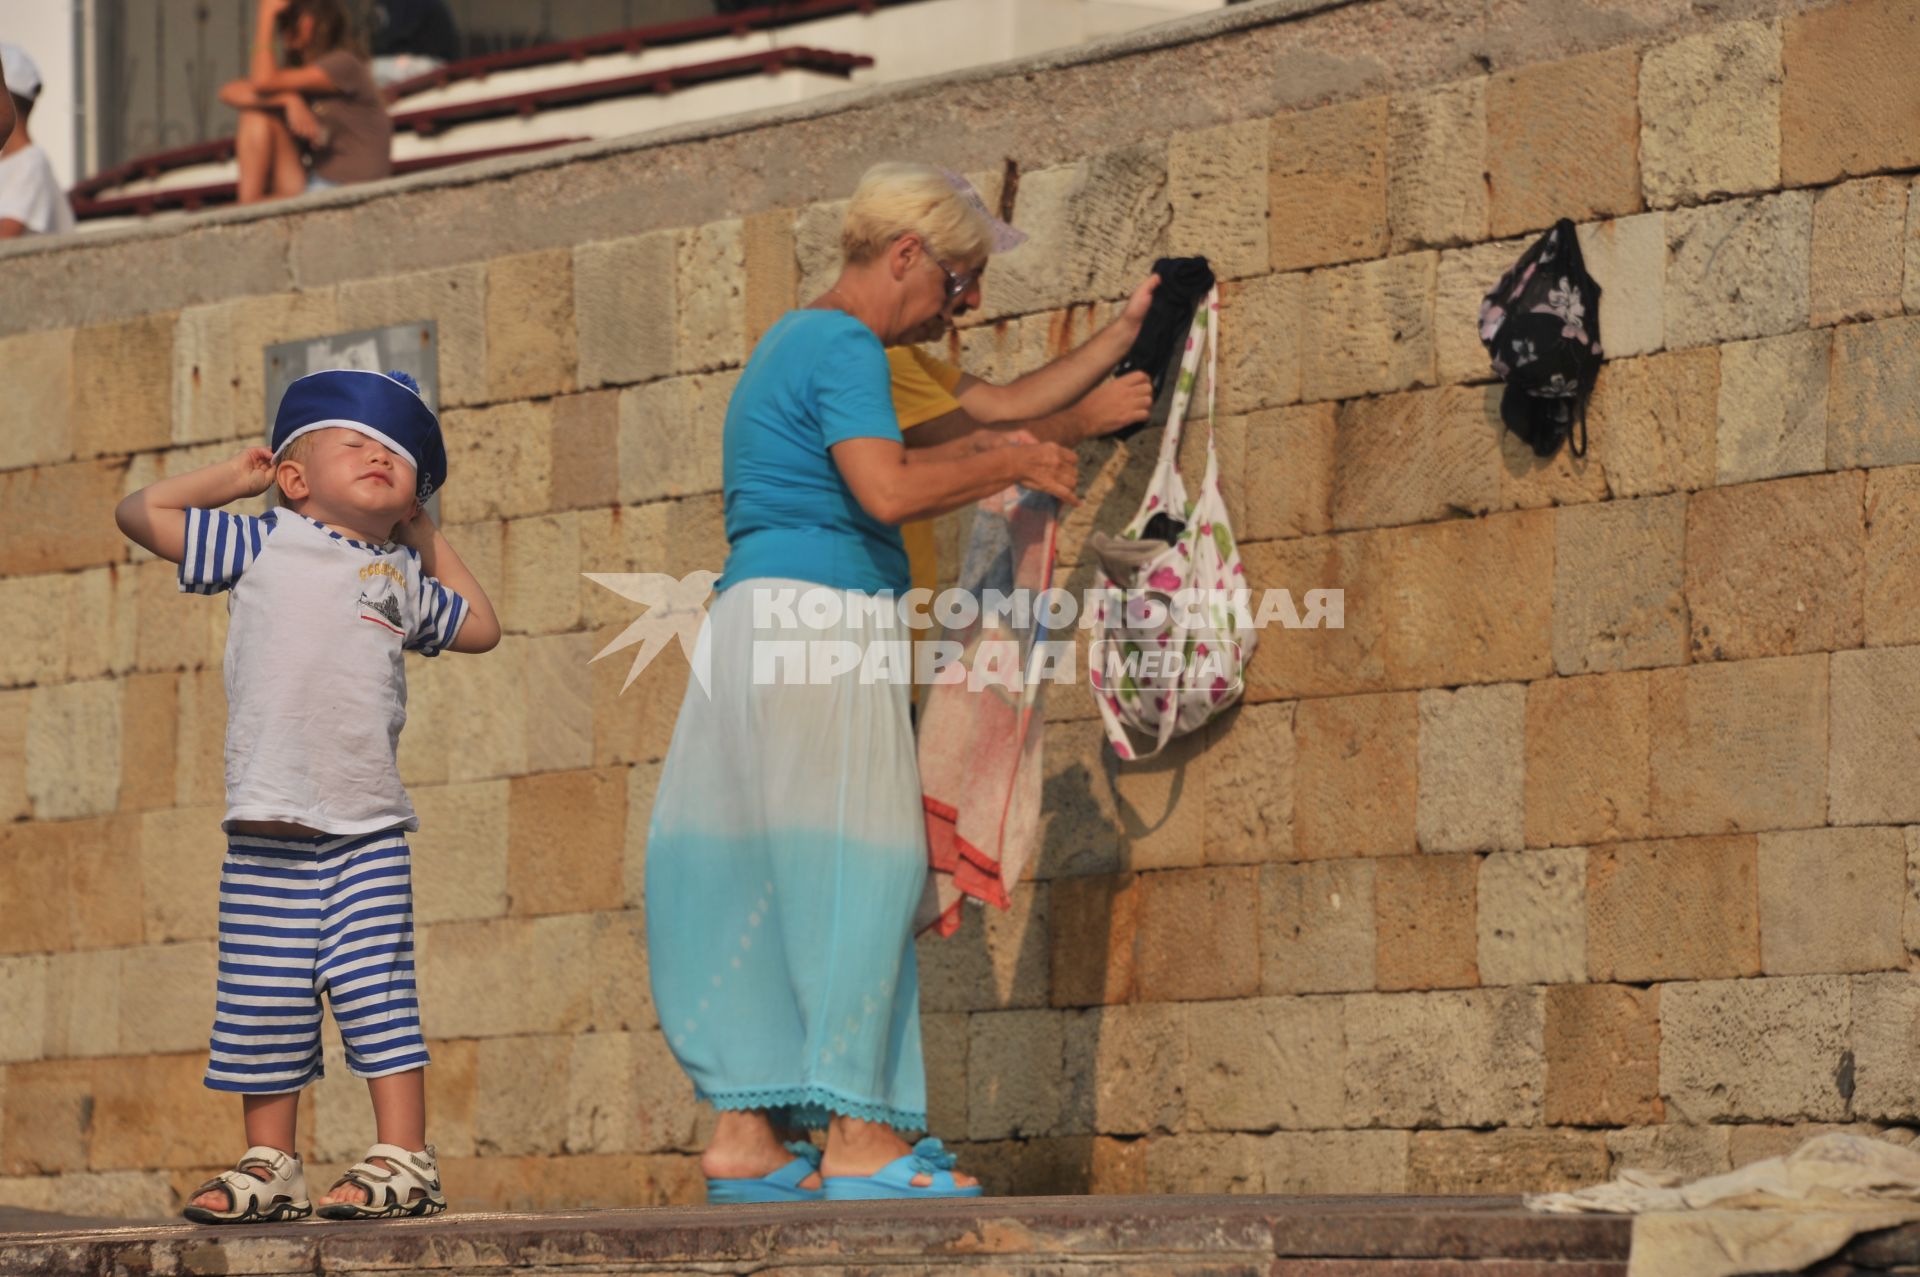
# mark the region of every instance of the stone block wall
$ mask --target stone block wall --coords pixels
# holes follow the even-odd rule
[[[1344,629],[1264,633],[1240,709],[1153,763],[1118,766],[1082,690],[1050,698],[1045,848],[1013,903],[921,948],[933,1125],[997,1191],[1480,1192],[1570,1186],[1631,1163],[1707,1173],[1836,1126],[1891,1131],[1920,1122],[1920,988],[1910,974],[1920,930],[1920,280],[1920,11],[1905,0],[1750,0],[1734,20],[1663,0],[1554,8],[1372,0],[1319,14],[1283,0],[1100,53],[832,103],[778,118],[76,245],[26,246],[0,262],[0,964],[0,1201],[155,1216],[239,1149],[235,1104],[198,1086],[211,1004],[221,789],[223,607],[174,593],[170,567],[127,547],[109,517],[122,492],[253,442],[264,414],[263,345],[379,324],[435,319],[451,467],[443,519],[498,605],[509,637],[490,655],[415,662],[401,769],[423,817],[415,854],[432,1128],[457,1205],[515,1208],[697,1201],[703,1114],[663,1046],[647,992],[641,883],[647,817],[686,671],[669,653],[622,695],[625,658],[588,663],[634,609],[580,574],[719,567],[721,412],[754,338],[830,270],[837,202],[867,161],[901,153],[950,157],[1008,196],[1032,243],[988,272],[987,309],[950,347],[979,374],[1011,377],[1083,338],[1161,252],[1207,252],[1225,278],[1218,450],[1253,585],[1346,590]],[[1591,455],[1540,462],[1503,435],[1473,319],[1480,296],[1530,239],[1563,214],[1580,222],[1610,355],[1591,408]],[[1069,583],[1089,583],[1083,539],[1132,513],[1157,439],[1084,449],[1085,504],[1064,525]],[[363,1151],[371,1118],[331,1039],[332,1070],[303,1105],[304,1151],[328,1172]],[[1178,81],[1197,91],[1153,118],[1119,104]]]

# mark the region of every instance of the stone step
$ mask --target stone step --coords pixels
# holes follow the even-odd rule
[[[87,1274],[223,1274],[227,1277],[375,1272],[565,1274],[582,1277],[621,1273],[896,1274],[971,1270],[1024,1277],[1109,1273],[1135,1275],[1263,1274],[1270,1277],[1625,1277],[1631,1223],[1619,1217],[1531,1215],[1512,1197],[1077,1197],[765,1206],[626,1209],[531,1214],[452,1214],[429,1220],[354,1224],[321,1222],[240,1228],[138,1225],[0,1235],[0,1274],[41,1277]]]

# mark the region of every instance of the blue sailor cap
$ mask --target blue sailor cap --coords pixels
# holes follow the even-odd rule
[[[403,371],[386,373],[336,368],[302,376],[289,386],[277,411],[271,442],[276,463],[294,439],[311,431],[330,428],[347,428],[371,437],[408,461],[416,471],[418,500],[424,501],[446,483],[447,459],[438,419],[419,393],[417,383]]]

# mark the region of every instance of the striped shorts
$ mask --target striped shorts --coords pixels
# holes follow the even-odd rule
[[[322,1075],[321,996],[325,995],[340,1031],[350,1072],[366,1079],[418,1068],[429,1062],[421,1032],[414,960],[409,851],[402,829],[371,834],[291,838],[230,834],[221,880],[216,1011],[205,1085],[216,1090],[265,1094],[295,1092]]]

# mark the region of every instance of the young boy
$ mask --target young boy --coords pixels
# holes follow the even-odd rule
[[[333,1219],[431,1215],[445,1208],[435,1154],[425,1138],[423,1068],[427,1063],[414,976],[409,857],[405,834],[419,823],[396,770],[396,747],[407,704],[403,652],[486,652],[499,642],[500,626],[482,588],[422,509],[447,474],[439,423],[405,375],[333,369],[294,381],[279,408],[269,448],[248,448],[224,462],[154,483],[122,501],[115,519],[128,538],[179,566],[180,589],[201,595],[229,591],[230,627],[225,656],[227,849],[221,881],[216,1009],[205,1086],[242,1094],[248,1149],[236,1166],[204,1184],[183,1213],[198,1223],[233,1223],[303,1218],[312,1211],[295,1142],[298,1091],[322,1074],[320,994],[331,1004],[351,1072],[368,1080],[378,1130],[374,1147],[319,1202],[319,1214]],[[216,509],[276,484],[284,504],[257,518]]]

